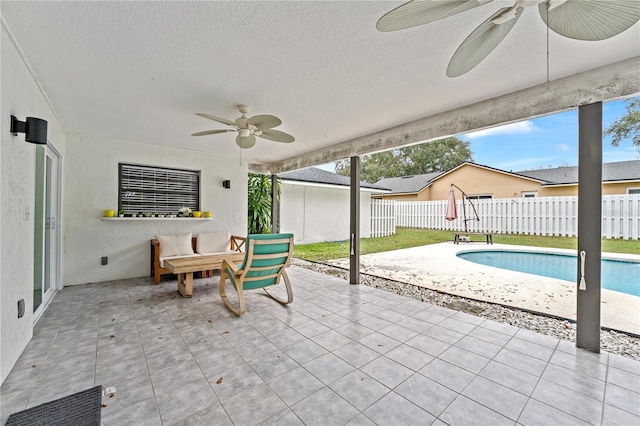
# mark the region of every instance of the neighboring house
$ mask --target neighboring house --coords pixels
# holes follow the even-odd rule
[[[348,240],[350,229],[350,204],[349,200],[350,178],[317,168],[313,167],[281,174],[280,225],[281,232],[293,233],[297,244],[329,241]],[[371,197],[373,193],[388,192],[386,188],[377,185],[361,182],[360,209],[360,238],[368,238],[370,234]]]
[[[448,171],[402,177],[382,179],[375,184],[392,190],[386,194],[378,194],[373,197],[406,201],[446,200],[451,184],[458,186],[471,198],[499,198],[561,196],[572,196],[578,194],[578,166],[514,172],[506,171],[469,162],[466,162]],[[640,160],[633,160],[603,164],[603,195],[624,194],[640,194]]]

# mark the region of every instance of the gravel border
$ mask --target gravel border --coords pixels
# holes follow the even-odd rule
[[[481,317],[508,324],[565,340],[575,342],[576,323],[566,319],[539,314],[497,304],[479,301],[449,294],[406,283],[367,274],[360,272],[360,279],[362,284],[403,296],[464,312]],[[601,349],[607,352],[620,355],[640,361],[640,337],[612,330],[601,330]],[[349,281],[349,271],[335,266],[294,258],[292,263],[297,266]]]

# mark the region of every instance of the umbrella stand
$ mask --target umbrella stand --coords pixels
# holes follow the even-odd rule
[[[463,220],[465,228],[465,233],[468,233],[468,221],[472,221],[476,220],[479,222],[480,220],[475,207],[471,200],[465,192],[460,188],[456,185],[452,183],[451,186],[457,188],[461,192],[463,199],[462,208],[463,206]],[[466,211],[466,205],[465,205],[468,200],[475,217],[467,218]]]

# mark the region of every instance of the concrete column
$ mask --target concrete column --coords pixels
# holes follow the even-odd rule
[[[360,230],[360,159],[357,155],[350,158],[350,284],[359,284],[359,278]]]
[[[272,222],[271,229],[271,233],[275,234],[279,233],[279,203],[278,194],[277,190],[278,176],[272,173],[271,178],[271,218]]]
[[[577,323],[576,346],[596,353],[600,353],[601,301],[601,237],[602,183],[602,102],[579,106],[579,141],[578,178],[578,260]],[[584,290],[579,290],[583,267],[586,285]],[[582,251],[587,256],[583,266],[581,260]]]

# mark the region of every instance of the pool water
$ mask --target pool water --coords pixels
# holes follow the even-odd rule
[[[457,254],[461,258],[473,262],[489,266],[570,281],[577,282],[577,256],[559,254],[511,251],[478,251]],[[603,259],[601,270],[601,286],[606,289],[636,296],[640,296],[640,262]],[[587,276],[587,285],[590,283]]]

